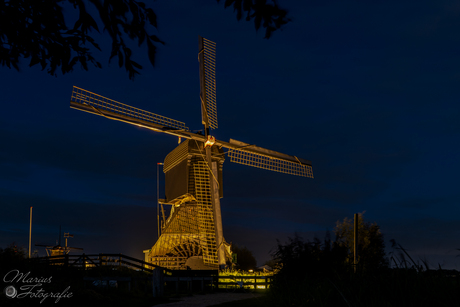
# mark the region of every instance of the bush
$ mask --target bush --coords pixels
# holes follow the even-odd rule
[[[283,245],[279,243],[274,256],[281,268],[275,278],[269,294],[271,306],[332,306],[336,307],[345,306],[368,307],[379,306],[460,306],[460,279],[459,274],[455,277],[447,276],[442,270],[432,271],[416,265],[406,265],[395,268],[384,267],[358,270],[354,272],[352,265],[347,262],[348,253],[346,248],[335,243],[331,243],[327,236],[323,244],[317,238],[312,242],[304,242],[300,237],[296,236]],[[405,256],[410,258],[406,251]],[[395,263],[408,263],[395,261]]]

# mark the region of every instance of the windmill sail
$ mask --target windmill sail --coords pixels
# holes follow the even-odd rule
[[[275,158],[271,158],[267,155],[263,155],[248,151],[236,149],[231,149],[228,151],[228,155],[230,158],[230,162],[232,162],[255,167],[277,172],[306,177],[313,178],[312,166],[305,165],[298,163],[283,160]]]
[[[218,145],[229,149],[227,153],[231,162],[237,163],[273,171],[294,175],[313,178],[313,173],[311,163],[311,161],[300,158],[260,147],[231,139],[229,143],[218,141],[215,143]]]
[[[143,125],[157,130],[174,129],[187,131],[188,127],[182,122],[159,115],[121,103],[116,101],[91,92],[75,86],[73,88],[70,105],[73,108],[109,118],[126,122],[137,125]]]
[[[202,106],[202,121],[205,126],[214,129],[218,128],[216,100],[216,80],[215,75],[216,47],[215,43],[200,36],[199,39],[199,43],[200,81],[201,91],[200,95]]]
[[[188,127],[182,122],[159,115],[127,105],[91,92],[75,86],[74,85],[72,93],[70,105],[73,108],[112,119],[143,127],[187,139],[191,139],[200,142],[205,142],[207,137],[189,131]],[[227,153],[231,162],[242,164],[259,168],[305,177],[314,178],[310,161],[274,151],[239,141],[230,139],[230,142],[216,140],[215,145],[229,149]]]

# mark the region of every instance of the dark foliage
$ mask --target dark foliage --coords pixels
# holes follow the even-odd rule
[[[226,7],[233,6],[234,10],[237,14],[237,19],[240,21],[244,13],[246,16],[246,21],[254,20],[255,29],[258,30],[261,26],[266,29],[265,36],[264,38],[269,39],[275,30],[276,31],[286,24],[291,21],[287,16],[287,11],[279,8],[275,0],[270,1],[264,0],[226,0],[224,6]]]
[[[3,275],[13,268],[22,267],[26,264],[26,252],[24,248],[17,246],[14,242],[5,248],[0,248],[0,262],[1,266],[0,272],[0,276],[3,277]]]
[[[90,33],[92,31],[100,32],[98,21],[103,27],[102,31],[109,35],[112,41],[112,46],[109,59],[117,58],[119,67],[125,67],[131,80],[143,67],[132,59],[133,53],[125,41],[126,37],[136,42],[139,47],[145,45],[150,63],[153,67],[155,63],[157,45],[165,43],[153,32],[157,27],[157,17],[153,9],[147,7],[145,3],[133,0],[36,0],[32,1],[21,0],[0,1],[0,61],[2,65],[19,70],[19,62],[21,58],[30,59],[29,66],[39,65],[51,75],[55,75],[59,67],[63,74],[71,72],[77,63],[87,71],[90,64],[99,68],[103,66],[92,56],[94,48],[102,50]],[[237,19],[240,20],[243,12],[247,13],[247,20],[254,19],[257,30],[262,26],[266,29],[265,38],[269,38],[275,30],[279,29],[290,20],[286,16],[288,11],[280,9],[276,4],[268,4],[264,1],[243,1],[225,1],[225,7],[232,6],[237,13]],[[78,13],[78,18],[73,25],[68,26],[69,19],[64,12],[63,7],[70,4]],[[93,16],[93,12],[97,12],[98,16]]]
[[[24,248],[20,247],[18,247],[15,243],[11,243],[8,247],[4,248],[0,248],[0,259],[6,261],[14,261],[14,262],[18,261],[22,261],[26,256],[26,252]]]
[[[233,243],[232,248],[232,252],[237,254],[237,268],[241,270],[246,270],[255,269],[256,267],[256,260],[251,251],[244,246],[240,247]]]
[[[278,247],[274,254],[274,259],[281,268],[275,276],[272,288],[273,302],[280,305],[287,306],[298,306],[312,299],[308,296],[316,295],[330,297],[337,300],[331,293],[333,289],[329,282],[339,276],[346,273],[350,268],[345,262],[347,255],[347,249],[332,242],[328,233],[323,243],[317,237],[311,242],[305,241],[296,234],[294,238],[290,238],[286,244],[282,244],[278,241]]]
[[[275,276],[269,295],[268,306],[360,306],[364,307],[385,306],[460,306],[460,278],[449,271],[429,271],[420,266],[408,266],[406,260],[395,261],[404,265],[393,269],[383,266],[375,267],[371,269],[360,269],[355,272],[348,260],[349,255],[348,248],[338,242],[331,243],[328,235],[323,242],[315,238],[313,242],[305,242],[297,235],[285,244],[278,243],[278,247],[274,255],[274,259],[281,264],[281,270]],[[398,245],[407,259],[411,259],[407,252]]]
[[[375,223],[366,222],[363,218],[363,213],[359,213],[358,232],[358,244],[357,248],[358,258],[358,269],[369,270],[383,268],[388,266],[388,261],[385,254],[385,245],[383,235],[380,230],[380,227]],[[343,222],[338,222],[334,231],[336,236],[336,244],[344,247],[348,250],[347,263],[353,264],[354,227],[352,219],[345,218]]]
[[[70,72],[78,62],[84,70],[88,70],[88,63],[101,68],[101,64],[93,57],[91,48],[101,49],[94,39],[88,34],[93,30],[99,32],[98,24],[87,8],[89,3],[97,10],[104,29],[112,38],[112,48],[110,59],[117,56],[119,67],[125,66],[131,80],[142,66],[131,59],[132,51],[127,46],[124,40],[124,33],[132,40],[136,40],[139,46],[146,42],[150,61],[153,66],[155,57],[156,48],[155,43],[162,43],[161,39],[147,31],[147,24],[157,27],[157,18],[152,9],[148,8],[141,2],[130,0],[102,1],[96,0],[65,0],[58,1],[38,0],[32,1],[18,0],[0,2],[0,60],[3,66],[12,67],[19,70],[18,62],[21,57],[30,59],[29,67],[40,63],[42,70],[48,67],[48,73],[56,76],[56,69],[60,67],[63,74]],[[63,12],[63,6],[66,2],[71,4],[79,13],[78,20],[71,26],[66,25],[66,17]]]
[[[296,234],[293,238],[289,238],[289,242],[284,245],[279,243],[276,251],[274,254],[274,260],[280,264],[282,268],[279,273],[278,276],[289,275],[297,275],[299,279],[310,278],[316,278],[320,276],[324,276],[347,270],[346,260],[347,254],[346,248],[331,242],[329,232],[323,243],[317,237],[312,242],[304,241]]]

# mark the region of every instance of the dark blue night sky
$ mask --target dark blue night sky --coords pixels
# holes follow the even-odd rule
[[[225,239],[253,250],[259,265],[270,258],[270,250],[296,232],[306,239],[323,238],[327,229],[332,231],[337,221],[365,211],[364,219],[379,224],[390,252],[390,239],[396,239],[415,259],[425,259],[433,267],[460,268],[460,202],[459,175],[460,135],[460,34],[460,6],[457,1],[283,1],[280,5],[290,11],[291,22],[269,40],[263,39],[264,31],[255,32],[253,22],[237,21],[231,9],[224,10],[222,1],[159,1],[150,3],[158,16],[159,28],[157,35],[167,43],[158,50],[156,68],[151,68],[144,50],[137,50],[137,60],[145,67],[134,83],[115,63],[107,64],[109,49],[99,57],[104,69],[76,70],[70,74],[53,77],[24,61],[21,72],[2,67],[0,71],[1,88],[0,135],[0,247],[13,243],[28,247],[29,206],[34,206],[33,243],[55,243],[60,228],[75,235],[68,244],[84,248],[85,253],[122,253],[143,259],[142,250],[151,248],[156,239],[156,167],[177,144],[176,138],[68,108],[73,84],[126,104],[185,122],[193,130],[202,129],[199,97],[198,34],[217,43],[217,108],[220,128],[213,133],[218,139],[226,141],[231,138],[311,160],[315,179],[291,176],[224,162],[224,197],[221,201]]]

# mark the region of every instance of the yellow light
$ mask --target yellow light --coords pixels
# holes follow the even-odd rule
[[[210,135],[207,136],[207,141],[205,143],[204,148],[208,147],[206,146],[210,146],[214,145],[215,141],[215,137],[214,137]]]

